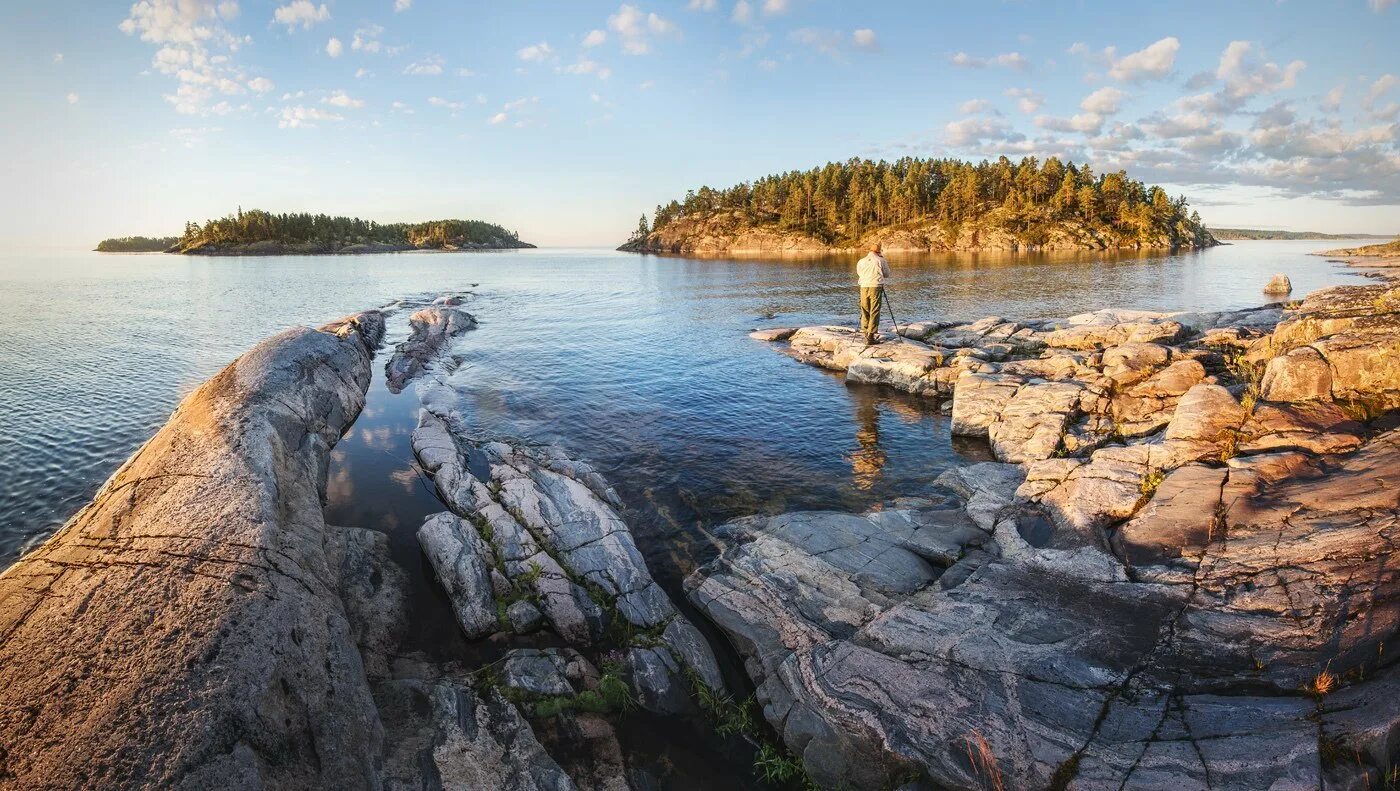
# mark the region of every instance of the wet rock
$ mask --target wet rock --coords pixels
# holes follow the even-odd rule
[[[428,788],[499,789],[506,791],[573,791],[573,782],[541,745],[517,709],[495,690],[480,694],[465,686],[416,680],[398,680],[381,683],[374,696],[384,717],[387,749],[383,767],[383,787],[388,791],[407,791]]]
[[[511,603],[506,609],[506,618],[512,630],[519,634],[527,633],[539,628],[544,619],[543,615],[537,607],[527,600],[522,599]]]
[[[450,339],[476,327],[477,323],[472,315],[456,307],[435,304],[416,312],[410,317],[411,336],[398,345],[394,354],[386,366],[386,385],[391,392],[399,393],[408,382],[420,374],[445,348]]]
[[[425,408],[413,437],[414,449],[444,500],[454,511],[481,525],[502,572],[515,590],[529,594],[556,633],[574,645],[596,644],[608,634],[609,618],[622,618],[642,642],[660,633],[670,664],[650,665],[646,679],[657,702],[689,696],[686,670],[707,683],[723,683],[714,657],[699,633],[686,621],[651,576],[627,526],[617,511],[621,504],[615,492],[591,466],[568,457],[559,450],[474,441],[455,434],[447,421]],[[659,668],[669,670],[665,685],[660,684]],[[479,578],[489,592],[490,577]],[[466,530],[471,524],[458,520]]]
[[[492,550],[480,537],[471,523],[449,512],[430,515],[419,530],[417,536],[439,583],[447,594],[459,624],[468,638],[477,638],[493,632],[500,627],[491,577],[492,563]]]
[[[390,557],[388,536],[377,531],[357,528],[328,528],[326,539],[327,562],[331,568],[338,571],[339,591],[354,640],[359,649],[368,676],[373,680],[387,675],[408,620],[407,575]]]
[[[185,398],[169,419],[59,532],[0,575],[0,732],[4,785],[16,788],[376,787],[382,732],[356,641],[371,636],[371,617],[357,635],[348,612],[366,613],[354,573],[343,579],[326,544],[340,540],[324,522],[322,507],[329,452],[361,410],[371,375],[372,354],[383,337],[383,316],[369,311],[321,327],[288,329],[256,345]],[[345,581],[356,592],[348,605],[339,595]]]
[[[632,647],[623,657],[623,676],[631,688],[638,706],[645,710],[661,715],[679,715],[693,712],[696,707],[683,680],[680,667],[671,652],[664,647]]]
[[[1275,274],[1264,288],[1264,293],[1274,295],[1286,295],[1292,292],[1292,286],[1291,281],[1287,275],[1281,274]]]
[[[777,342],[789,340],[797,331],[797,328],[771,328],[767,329],[755,330],[749,333],[749,337],[760,341],[769,342]]]
[[[502,683],[509,687],[531,695],[546,696],[573,695],[575,691],[566,675],[566,661],[559,649],[515,649],[507,653],[502,666]]]

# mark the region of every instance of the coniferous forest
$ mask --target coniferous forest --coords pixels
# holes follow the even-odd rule
[[[973,163],[952,159],[905,158],[891,162],[859,159],[765,177],[723,189],[704,187],[687,193],[684,199],[657,206],[649,224],[644,217],[631,243],[684,232],[676,223],[695,223],[724,214],[733,230],[764,229],[807,236],[833,248],[858,244],[874,233],[918,226],[934,226],[943,237],[955,239],[968,229],[999,233],[1026,248],[1044,246],[1059,228],[1070,224],[1103,246],[1197,247],[1215,243],[1196,212],[1190,210],[1184,197],[1171,197],[1161,187],[1147,185],[1121,171],[1097,175],[1090,166],[1028,156],[1017,163],[1005,157]]]
[[[202,223],[187,222],[182,236],[163,239],[136,237],[103,240],[97,247],[98,251],[121,252],[161,250],[190,254],[251,254],[373,252],[420,249],[505,248],[525,248],[534,246],[520,240],[517,233],[484,221],[452,219],[412,223],[384,223],[347,217],[305,213],[275,214],[257,209],[245,211],[239,209],[236,213]]]

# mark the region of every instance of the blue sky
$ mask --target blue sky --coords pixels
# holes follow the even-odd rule
[[[1211,224],[1338,231],[1400,232],[1400,10],[1395,0],[1228,0],[1209,3],[835,2],[828,0],[640,0],[636,2],[448,2],[444,0],[143,0],[135,4],[57,1],[7,4],[0,14],[4,158],[0,166],[0,234],[34,244],[85,245],[106,235],[176,233],[185,223],[251,207],[350,214],[382,220],[475,217],[499,222],[542,244],[608,245],[626,237],[641,212],[703,184],[718,186],[853,156],[1061,156],[1128,173],[1187,195]]]

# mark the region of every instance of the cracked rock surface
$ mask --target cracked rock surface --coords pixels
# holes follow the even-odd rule
[[[722,554],[685,582],[691,601],[724,631],[745,660],[767,719],[816,782],[825,787],[1160,789],[1354,789],[1386,787],[1400,758],[1400,669],[1387,645],[1400,637],[1400,486],[1400,429],[1391,410],[1400,407],[1400,287],[1381,285],[1324,289],[1297,306],[1218,314],[1158,314],[1105,310],[1057,322],[1014,323],[996,317],[969,325],[911,324],[878,365],[928,364],[884,379],[892,387],[953,400],[954,432],[985,437],[1003,462],[952,470],[937,481],[953,500],[922,505],[905,501],[864,514],[802,513],[738,520],[721,528]],[[794,330],[790,353],[806,362],[853,372],[872,352],[839,327]]]
[[[326,527],[321,511],[329,450],[360,412],[384,326],[381,314],[367,311],[316,329],[292,328],[258,344],[183,400],[170,419],[55,536],[0,575],[0,783],[15,788],[213,788],[374,787],[382,730],[356,642],[374,643],[374,629],[353,630],[341,594],[340,568],[367,546]],[[368,605],[375,591],[365,587],[353,598]]]
[[[392,357],[386,365],[386,385],[391,392],[398,393],[413,379],[422,373],[432,361],[442,354],[450,339],[477,327],[475,316],[455,306],[461,303],[457,297],[442,297],[432,305],[417,311],[411,315],[409,320],[411,332],[409,338],[398,344]]]

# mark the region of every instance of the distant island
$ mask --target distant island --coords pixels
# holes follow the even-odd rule
[[[179,237],[155,237],[131,236],[105,239],[98,243],[94,251],[101,252],[163,252],[167,250],[179,241]]]
[[[1324,240],[1373,238],[1378,239],[1390,239],[1392,235],[1364,234],[1334,234],[1309,231],[1293,231],[1227,228],[1209,228],[1210,233],[1220,241],[1261,240]]]
[[[1096,177],[1089,166],[1027,156],[1017,163],[1005,157],[975,164],[951,159],[902,158],[894,162],[859,159],[765,177],[721,190],[703,187],[656,209],[649,224],[644,214],[634,235],[619,250],[666,253],[752,253],[850,251],[879,240],[888,251],[1073,250],[1203,248],[1219,243],[1182,197],[1172,198],[1158,186],[1149,187],[1120,171]]]
[[[447,219],[414,223],[381,223],[354,218],[305,213],[275,214],[257,209],[240,211],[202,224],[187,222],[183,236],[162,240],[138,238],[105,240],[97,246],[100,251],[133,251],[119,248],[123,243],[138,239],[160,245],[141,249],[191,255],[297,255],[377,253],[428,250],[441,251],[532,248],[536,246],[520,240],[518,234],[495,224],[474,220]]]

